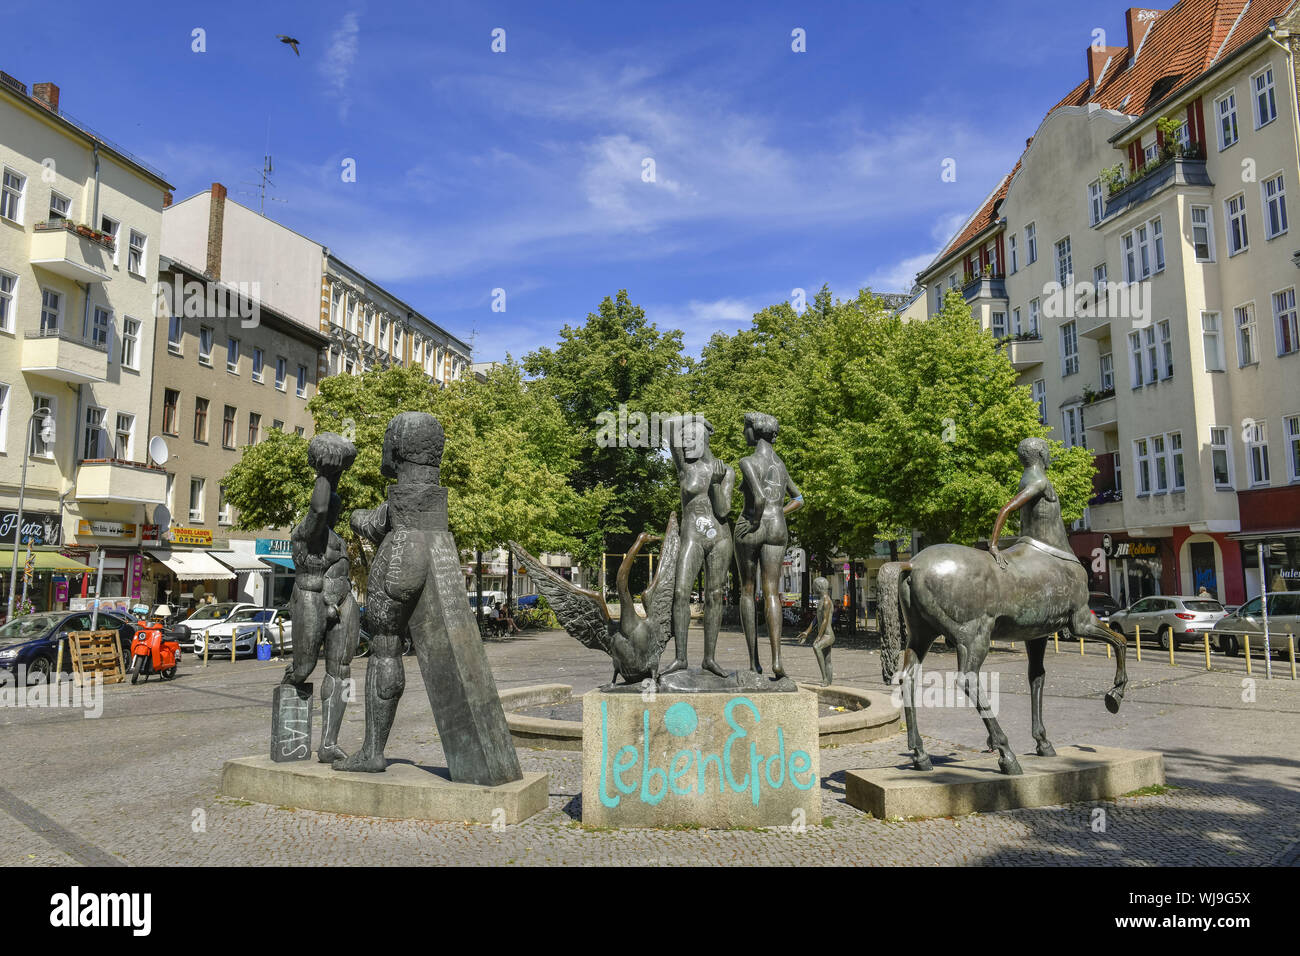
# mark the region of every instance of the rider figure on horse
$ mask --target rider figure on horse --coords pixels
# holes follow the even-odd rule
[[[998,515],[990,538],[989,551],[1000,568],[1008,568],[1008,558],[999,551],[997,543],[1006,520],[1013,511],[1020,509],[1020,541],[1007,552],[1014,558],[1025,545],[1075,564],[1079,561],[1070,549],[1061,515],[1060,501],[1056,491],[1046,474],[1050,459],[1050,446],[1044,438],[1031,437],[1019,442],[1017,454],[1024,470],[1017,495],[1003,507]]]

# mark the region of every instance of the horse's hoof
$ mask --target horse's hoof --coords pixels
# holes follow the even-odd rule
[[[1052,744],[1048,741],[1043,741],[1037,744],[1036,752],[1039,756],[1046,757],[1056,756],[1056,752]]]
[[[1009,758],[1003,758],[999,760],[999,766],[1002,773],[1006,775],[1022,775],[1023,771],[1017,759],[1013,756]]]
[[[933,768],[931,760],[928,754],[918,758],[914,757],[913,762],[914,768],[919,771],[931,771]]]
[[[1121,698],[1109,691],[1105,696],[1105,704],[1107,709],[1111,714],[1115,714],[1120,710]]]

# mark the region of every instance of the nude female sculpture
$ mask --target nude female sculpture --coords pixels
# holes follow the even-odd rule
[[[676,468],[681,494],[680,550],[673,585],[672,629],[675,648],[674,661],[659,670],[661,676],[688,668],[687,647],[692,585],[702,566],[705,572],[703,669],[722,677],[728,676],[715,659],[727,573],[732,557],[732,535],[728,519],[735,479],[734,470],[713,455],[708,445],[713,426],[700,416],[675,416],[661,423]]]
[[[735,554],[741,589],[740,615],[749,652],[751,670],[762,673],[758,657],[754,599],[756,580],[761,573],[768,633],[772,651],[773,673],[777,678],[785,676],[780,655],[782,620],[780,581],[783,560],[789,539],[786,516],[804,505],[802,494],[791,479],[782,460],[771,445],[778,432],[778,420],[771,415],[750,412],[745,415],[745,439],[755,452],[740,461],[744,507],[735,529]],[[784,501],[788,492],[791,501]]]
[[[291,600],[295,638],[291,663],[287,667],[281,683],[301,686],[316,667],[323,645],[326,659],[326,675],[321,687],[323,730],[318,759],[326,764],[347,755],[336,745],[344,709],[344,686],[350,678],[350,663],[359,643],[359,612],[351,587],[347,546],[332,527],[339,517],[340,501],[336,488],[341,475],[355,460],[356,448],[350,441],[332,432],[315,435],[308,447],[308,463],[317,473],[307,516],[292,530],[291,541],[296,574]]]
[[[818,606],[814,618],[799,636],[798,640],[801,645],[811,640],[824,685],[828,686],[833,683],[833,674],[830,656],[835,639],[834,631],[831,626],[833,613],[829,582],[825,577],[819,576],[813,581],[813,591],[818,595]]]

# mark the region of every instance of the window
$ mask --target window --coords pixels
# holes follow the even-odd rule
[[[1162,272],[1165,266],[1163,235],[1161,220],[1156,218],[1138,226],[1132,231],[1123,235],[1121,240],[1124,259],[1124,276],[1126,283],[1148,278],[1152,274]]]
[[[254,445],[258,443],[260,438],[260,413],[250,413],[248,421],[248,439],[247,444]]]
[[[127,317],[123,322],[122,344],[121,351],[121,366],[131,369],[138,369],[140,321]]]
[[[1284,430],[1288,465],[1289,479],[1293,482],[1300,481],[1300,414],[1284,418]],[[3,424],[3,408],[0,407],[0,426]],[[0,406],[3,404],[3,395],[0,393]]]
[[[212,328],[207,326],[200,326],[199,339],[198,357],[200,364],[211,366],[212,362],[211,358],[214,340],[214,332]]]
[[[134,415],[119,412],[116,416],[115,443],[114,448],[114,457],[120,460],[127,461],[132,460],[134,425]]]
[[[6,447],[6,441],[8,429],[8,413],[10,389],[8,385],[4,383],[0,383],[0,452],[4,451]]]
[[[1255,104],[1255,124],[1257,129],[1273,121],[1277,114],[1273,75],[1270,67],[1251,78]]]
[[[303,426],[295,426],[295,432],[296,436],[300,437],[304,437],[305,433],[305,430]]]
[[[1230,92],[1216,102],[1216,114],[1218,118],[1219,130],[1219,149],[1223,150],[1234,144],[1239,138],[1237,123],[1235,92]]]
[[[283,431],[284,424],[282,420],[277,419],[273,419],[272,428],[278,431]]]
[[[253,381],[259,383],[263,381],[264,352],[261,348],[254,348],[252,359],[252,369],[251,376]]]
[[[1100,356],[1099,366],[1100,368],[1100,388],[1102,392],[1111,391],[1114,387],[1114,377],[1113,354],[1108,352]]]
[[[1010,332],[1015,335],[1019,335],[1022,331],[1021,318],[1021,312],[1019,307],[1012,309],[1012,322]],[[435,362],[434,369],[436,378],[441,376],[441,363]]]
[[[368,309],[364,316],[364,341],[373,345],[372,335],[373,331],[373,313]]]
[[[1156,159],[1159,153],[1159,144],[1158,137],[1153,137],[1149,142],[1142,146],[1140,139],[1138,144],[1142,147],[1143,159],[1145,163],[1149,163]]]
[[[232,510],[230,505],[225,496],[224,487],[219,486],[219,500],[218,523],[222,525],[228,525],[232,523]]]
[[[1063,439],[1066,447],[1077,447],[1083,445],[1083,433],[1082,406],[1077,404],[1063,408]]]
[[[1213,236],[1210,218],[1210,206],[1190,206],[1190,214],[1194,251],[1196,260],[1202,262],[1213,262]]]
[[[991,315],[991,330],[993,335],[997,340],[1005,337],[1007,333],[1006,320],[1006,312],[993,312]]]
[[[1258,362],[1256,352],[1256,326],[1253,305],[1248,304],[1234,309],[1237,333],[1238,359],[1239,368]]]
[[[1031,336],[1038,337],[1040,333],[1039,326],[1040,300],[1036,298],[1029,301],[1029,326],[1028,331]]]
[[[306,397],[307,387],[307,369],[305,365],[300,364],[297,366],[296,383],[296,393],[297,397]]]
[[[1008,238],[1009,273],[1014,274],[1018,269],[1018,253],[1017,236],[1012,233]]]
[[[168,344],[168,349],[169,353],[177,355],[183,354],[182,349],[183,334],[182,317],[174,314],[169,317]]]
[[[1090,212],[1091,219],[1090,224],[1094,226],[1098,224],[1104,216],[1104,202],[1101,184],[1098,179],[1089,184],[1088,189]]]
[[[1140,388],[1144,383],[1143,360],[1143,350],[1140,331],[1129,333],[1131,382],[1132,388]]]
[[[129,234],[128,271],[141,276],[145,275],[145,264],[146,238],[144,234],[131,230]]]
[[[276,361],[275,376],[275,388],[284,392],[286,386],[287,366],[287,360],[283,357],[277,357]]]
[[[1108,277],[1108,268],[1104,262],[1095,266],[1093,272],[1093,281],[1096,298],[1099,301],[1105,297],[1107,293]]]
[[[1151,464],[1147,439],[1139,439],[1134,442],[1134,457],[1138,481],[1138,495],[1147,495],[1151,494]]]
[[[1229,199],[1225,203],[1227,218],[1227,230],[1228,251],[1230,257],[1246,249],[1249,243],[1245,209],[1245,198],[1243,193]]]
[[[226,368],[229,373],[238,374],[239,367],[240,347],[240,343],[238,339],[233,337],[228,337],[227,346],[227,357]]]
[[[96,306],[93,311],[91,335],[91,341],[93,345],[102,350],[107,351],[112,318],[112,314],[109,310]]]
[[[1285,199],[1284,175],[1280,174],[1264,181],[1261,185],[1266,238],[1271,239],[1288,231],[1288,222]]]
[[[341,311],[343,295],[340,289],[335,288],[332,295],[330,318],[332,324],[337,325],[341,325]]]
[[[1225,367],[1224,351],[1221,330],[1221,319],[1219,313],[1209,312],[1201,312],[1201,318],[1205,367],[1206,371],[1223,371]]]
[[[1158,331],[1161,347],[1159,369],[1161,379],[1167,379],[1172,377],[1174,371],[1172,345],[1172,338],[1171,321],[1166,319],[1158,323]]]
[[[1146,384],[1151,384],[1157,381],[1159,365],[1159,352],[1156,340],[1156,328],[1148,327],[1144,333],[1147,360],[1146,367]]]
[[[62,298],[61,294],[47,289],[42,289],[42,305],[40,319],[40,335],[58,335],[60,326]]]
[[[189,518],[190,522],[202,523],[204,516],[204,494],[205,478],[192,477],[190,483],[189,508]]]
[[[1181,433],[1176,432],[1168,434],[1169,459],[1170,463],[1169,467],[1172,480],[1172,490],[1176,492],[1185,491],[1185,476]]]
[[[1211,458],[1214,487],[1221,489],[1233,489],[1231,450],[1229,439],[1229,429],[1225,427],[1210,427]]]
[[[1269,457],[1266,430],[1266,423],[1257,421],[1247,421],[1243,428],[1243,441],[1246,447],[1250,473],[1250,482],[1251,486],[1267,485],[1270,481]]]
[[[66,197],[52,190],[50,197],[49,213],[47,221],[51,223],[56,223],[61,222],[67,219],[70,206],[70,200]]]
[[[1067,236],[1055,244],[1056,255],[1056,266],[1057,278],[1062,286],[1069,285],[1073,278],[1071,247],[1070,238]]]
[[[1168,492],[1169,478],[1168,462],[1166,456],[1166,442],[1164,436],[1158,435],[1150,439],[1151,444],[1152,462],[1154,466],[1156,493],[1162,494]]]
[[[236,424],[236,407],[229,405],[225,405],[223,415],[222,442],[223,448],[232,449],[236,448],[236,440],[235,436]]]
[[[1294,287],[1272,295],[1275,322],[1277,351],[1279,356],[1292,353],[1300,350],[1300,337],[1298,337],[1297,316]]]
[[[85,429],[83,435],[83,460],[101,459],[107,457],[107,452],[103,425],[105,413],[105,409],[92,406],[86,408]]]
[[[1075,321],[1070,321],[1061,326],[1062,375],[1066,376],[1077,373],[1079,369],[1079,360],[1077,330]]]
[[[115,266],[119,263],[118,252],[119,247],[118,238],[120,227],[120,223],[108,216],[101,216],[100,231],[112,237],[113,243],[113,263]]]
[[[29,455],[49,458],[53,457],[53,444],[44,441],[41,434],[40,418],[30,428],[30,434]],[[44,410],[50,416],[56,415],[54,399],[48,396],[33,394],[33,415]]]
[[[0,187],[0,216],[18,223],[22,222],[23,201],[26,178],[5,167],[3,174],[3,181]]]
[[[178,415],[179,391],[172,389],[164,389],[164,395],[162,429],[165,434],[178,435]]]
[[[197,442],[206,443],[208,438],[207,419],[209,400],[198,396],[195,401],[194,424],[193,438]]]
[[[9,332],[14,332],[15,299],[17,283],[17,276],[0,270],[0,331]]]
[[[1037,261],[1038,255],[1036,237],[1036,227],[1035,223],[1030,223],[1025,227],[1026,247],[1026,260],[1027,264],[1032,264]]]

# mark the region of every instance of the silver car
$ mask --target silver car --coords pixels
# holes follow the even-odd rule
[[[1109,619],[1109,626],[1124,633],[1126,637],[1133,637],[1139,627],[1143,636],[1155,635],[1162,650],[1168,650],[1172,641],[1175,647],[1182,643],[1201,640],[1204,633],[1213,630],[1215,624],[1227,615],[1223,605],[1215,599],[1186,595],[1157,595],[1140,599],[1125,610],[1113,612]]]
[[[1243,633],[1250,633],[1252,653],[1263,653],[1263,607],[1261,597],[1257,596],[1215,624],[1214,637],[1217,648],[1229,656],[1236,656],[1244,644]],[[1268,615],[1269,619],[1270,650],[1280,654],[1289,654],[1288,635],[1293,636],[1300,645],[1300,592],[1281,592],[1269,595]]]

